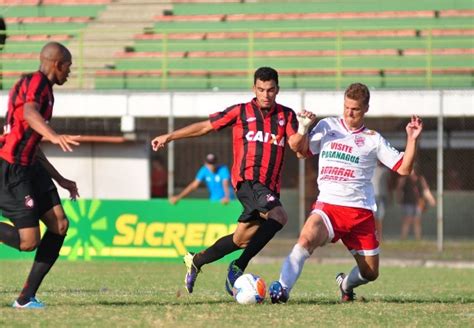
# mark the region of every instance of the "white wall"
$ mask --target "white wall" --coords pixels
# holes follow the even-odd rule
[[[75,148],[73,153],[64,153],[56,146],[44,141],[42,148],[50,161],[63,176],[77,182],[81,198],[120,199],[148,199],[150,195],[149,166],[148,151],[145,147],[135,143],[113,144],[84,143],[79,147]],[[60,197],[68,198],[68,192],[59,187]]]
[[[134,143],[114,144],[106,144],[84,143],[71,154],[62,153],[59,148],[48,143],[43,143],[43,147],[50,160],[64,176],[76,181],[82,198],[121,199],[148,199],[150,194],[149,175],[149,148]],[[63,92],[58,87],[53,117],[167,117],[172,114],[178,117],[204,117],[213,112],[220,111],[234,104],[250,100],[254,95],[250,92],[206,92],[144,93],[120,91],[114,92]],[[438,115],[442,103],[445,116],[474,116],[474,90],[456,90],[442,91],[419,91],[413,90],[383,91],[373,90],[371,94],[371,103],[368,115],[374,117],[378,116],[407,117],[413,114],[418,114],[424,117]],[[312,110],[320,116],[341,115],[343,103],[343,91],[327,91],[323,92],[309,91],[280,92],[278,102],[294,109],[306,108]],[[7,107],[8,96],[4,91],[0,96],[0,115],[4,115]],[[395,145],[404,143],[404,136],[392,136]],[[460,136],[460,142],[471,142],[472,136]],[[64,191],[60,190],[62,198],[69,196]]]
[[[138,117],[167,117],[172,113],[178,117],[203,117],[211,113],[222,110],[234,104],[250,100],[254,95],[250,92],[183,92],[165,93],[161,92],[151,93],[128,92],[124,91],[116,92],[63,92],[57,91],[55,97],[54,117],[120,117],[127,115]],[[379,116],[404,117],[416,114],[426,117],[433,117],[438,115],[441,102],[446,116],[474,116],[474,90],[445,90],[441,99],[441,91],[436,90],[430,91],[408,90],[386,91],[372,90],[369,115],[374,117]],[[298,110],[304,107],[322,116],[337,115],[341,113],[343,102],[343,91],[282,91],[278,97],[278,102],[294,109]],[[0,115],[4,115],[7,107],[7,94],[3,92],[0,96]]]

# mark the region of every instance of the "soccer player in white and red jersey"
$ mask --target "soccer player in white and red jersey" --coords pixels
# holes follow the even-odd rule
[[[324,245],[329,242],[335,243],[340,239],[355,258],[357,264],[348,275],[341,273],[337,274],[336,279],[342,295],[341,302],[354,301],[354,288],[375,280],[379,274],[379,244],[376,234],[373,212],[376,208],[373,185],[371,179],[378,160],[392,170],[402,175],[407,175],[412,171],[417,146],[417,142],[422,130],[422,120],[417,116],[412,116],[411,121],[406,125],[407,141],[405,151],[401,153],[390,145],[379,133],[364,126],[364,118],[369,108],[370,92],[364,84],[354,83],[346,89],[344,97],[344,109],[342,117],[330,117],[321,120],[310,133],[309,138],[300,140],[306,142],[298,156],[302,157],[319,154],[319,162],[318,185],[320,193],[301,232],[297,243],[283,263],[279,280],[270,285],[270,296],[273,303],[286,302],[293,287],[302,271],[305,262],[316,248]]]

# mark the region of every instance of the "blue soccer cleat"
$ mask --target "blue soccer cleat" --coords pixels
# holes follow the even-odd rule
[[[19,304],[17,300],[12,304],[12,307],[14,308],[23,309],[21,308],[30,309],[41,309],[45,307],[44,303],[43,303],[34,297],[31,297],[28,303],[27,303],[23,305]]]
[[[270,284],[269,289],[269,293],[271,301],[274,304],[281,303],[285,303],[287,302],[289,298],[289,294],[288,289],[283,287],[279,281],[275,281]]]
[[[188,293],[192,293],[195,282],[197,278],[197,276],[200,271],[201,270],[197,269],[193,262],[194,254],[195,253],[188,252],[184,257],[184,262],[186,266],[187,270],[185,277],[185,286]]]
[[[225,286],[228,293],[232,296],[233,296],[233,287],[236,280],[241,276],[242,276],[243,272],[236,264],[235,266],[235,260],[230,263],[230,264],[228,268],[228,272],[226,281]]]
[[[338,273],[336,276],[336,281],[339,287],[341,294],[341,303],[352,302],[355,300],[355,294],[353,291],[347,292],[342,288],[342,284],[346,276],[344,273]]]

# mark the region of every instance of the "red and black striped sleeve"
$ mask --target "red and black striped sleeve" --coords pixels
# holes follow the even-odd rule
[[[214,113],[209,115],[210,122],[214,130],[218,131],[226,127],[234,125],[237,121],[237,120],[240,115],[242,105],[240,104],[229,107],[223,111]]]
[[[46,76],[38,72],[33,74],[29,80],[24,82],[28,83],[27,84],[24,101],[25,103],[34,102],[41,105],[43,100],[41,99],[44,97],[45,91],[48,87],[49,82]]]
[[[297,133],[298,127],[298,122],[296,117],[296,113],[293,110],[289,108],[285,108],[285,114],[288,124],[287,122],[286,129],[286,135],[289,137]]]

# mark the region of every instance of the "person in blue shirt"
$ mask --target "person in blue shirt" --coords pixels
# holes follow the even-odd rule
[[[217,159],[216,154],[210,153],[206,155],[204,164],[198,171],[194,180],[190,183],[177,195],[170,197],[170,203],[175,204],[180,200],[198,188],[202,181],[206,183],[209,194],[209,200],[214,201],[219,201],[224,204],[227,204],[230,200],[234,199],[234,194],[230,182],[230,173],[228,167],[224,165],[217,165]]]

